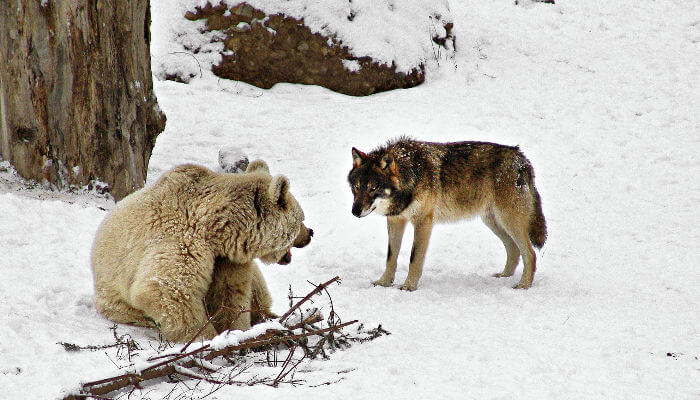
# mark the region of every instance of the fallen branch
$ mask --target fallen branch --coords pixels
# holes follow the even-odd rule
[[[295,335],[285,335],[288,331],[268,331],[258,337],[249,339],[237,345],[227,346],[219,350],[211,350],[211,346],[208,344],[187,353],[175,355],[169,359],[150,366],[137,373],[133,372],[124,374],[114,377],[82,384],[81,393],[76,395],[69,395],[63,399],[68,400],[75,400],[95,396],[100,396],[131,385],[140,388],[141,383],[158,378],[174,374],[189,375],[181,373],[181,371],[197,368],[208,373],[207,368],[202,368],[198,359],[191,359],[182,361],[190,357],[198,356],[205,360],[209,361],[225,354],[227,355],[239,350],[276,345],[291,341],[297,341],[302,338],[315,335],[320,335],[327,332],[338,331],[344,327],[359,322],[355,320],[343,324],[318,330]],[[280,381],[275,380],[275,387]],[[259,337],[268,337],[263,340]]]
[[[286,326],[282,329],[277,328],[269,329],[258,335],[235,344],[225,346],[219,349],[213,348],[211,342],[185,353],[199,334],[219,313],[214,314],[184,347],[179,352],[149,358],[148,362],[156,362],[137,371],[133,371],[113,377],[81,384],[80,393],[67,395],[63,400],[73,400],[99,397],[130,386],[134,389],[141,389],[143,384],[155,379],[167,376],[178,376],[207,382],[213,384],[232,384],[231,379],[216,379],[213,374],[235,366],[231,357],[237,351],[253,349],[274,349],[284,344],[290,351],[277,377],[272,381],[265,379],[255,379],[252,384],[264,383],[275,387],[283,382],[295,384],[299,382],[292,379],[284,380],[299,364],[311,354],[317,354],[332,335],[347,326],[359,322],[355,320],[340,324],[333,323],[329,327],[309,329],[312,324],[324,320],[319,312],[315,311],[308,315],[302,314],[299,322],[291,326]],[[333,283],[339,281],[339,276],[315,287],[309,294],[291,308],[278,320],[281,324],[307,301]],[[321,337],[312,353],[308,353],[306,343],[301,341],[312,336]],[[292,365],[294,350],[301,345],[305,350],[304,356]],[[227,364],[219,366],[209,362],[219,357]],[[295,334],[295,330],[304,327],[307,331]]]

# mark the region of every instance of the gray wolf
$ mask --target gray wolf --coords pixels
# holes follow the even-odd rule
[[[347,176],[354,198],[351,213],[360,218],[374,212],[387,217],[389,241],[385,272],[372,284],[382,286],[391,286],[394,280],[402,237],[408,221],[414,225],[414,240],[411,252],[408,276],[400,289],[414,291],[422,274],[425,257],[433,225],[478,216],[503,243],[507,256],[503,271],[493,275],[497,277],[511,277],[522,255],[524,269],[521,279],[513,288],[531,288],[536,268],[536,255],[531,245],[541,249],[547,238],[546,222],[542,210],[540,196],[535,186],[533,169],[529,161],[518,148],[494,143],[470,141],[447,143],[423,142],[401,136],[366,154],[352,147],[353,167]]]

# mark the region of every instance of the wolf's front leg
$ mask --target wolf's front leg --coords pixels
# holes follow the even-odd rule
[[[405,290],[412,291],[416,290],[418,282],[422,274],[423,267],[426,253],[433,225],[433,215],[431,214],[413,222],[414,226],[414,241],[410,259],[409,272],[405,282],[400,287],[401,290]]]
[[[388,251],[385,271],[381,277],[372,284],[386,287],[391,286],[394,280],[397,264],[398,255],[401,247],[402,239],[405,229],[407,221],[406,219],[399,217],[387,217],[388,240]]]

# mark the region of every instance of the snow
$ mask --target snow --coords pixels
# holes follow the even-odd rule
[[[342,60],[342,62],[344,66],[348,71],[353,72],[358,72],[361,68],[361,67],[360,63],[356,60]]]
[[[307,280],[318,284],[339,274],[343,283],[330,289],[335,310],[346,320],[357,319],[369,326],[380,324],[392,334],[331,354],[330,360],[303,361],[295,377],[306,381],[305,386],[227,386],[208,398],[282,398],[607,399],[696,399],[700,397],[700,274],[697,269],[700,252],[700,157],[700,82],[700,2],[558,1],[556,5],[533,3],[515,7],[510,0],[485,1],[463,0],[450,3],[459,39],[456,57],[429,71],[423,86],[360,98],[348,97],[318,87],[282,84],[264,91],[242,83],[222,81],[194,65],[195,76],[188,85],[157,80],[154,84],[159,104],[168,117],[167,129],[158,137],[149,166],[148,185],[173,165],[193,161],[217,169],[219,149],[233,144],[252,160],[265,158],[273,174],[286,174],[316,236],[307,248],[295,250],[293,264],[261,266],[274,299],[273,312],[286,312],[289,285],[298,296],[311,290]],[[113,344],[112,323],[95,312],[89,253],[94,233],[112,203],[91,192],[59,193],[21,182],[2,163],[0,170],[0,382],[5,399],[60,398],[81,382],[113,376],[128,362],[113,350],[68,352],[57,342],[91,345]],[[407,272],[411,233],[407,231],[394,288],[371,287],[383,270],[387,239],[384,219],[371,215],[360,220],[350,214],[352,200],[346,177],[351,165],[351,146],[366,151],[402,133],[426,140],[484,140],[519,146],[533,164],[550,236],[540,254],[533,287],[525,292],[509,288],[521,277],[495,279],[489,275],[502,269],[506,255],[498,239],[477,220],[435,227],[418,291],[409,293],[398,290]],[[153,62],[167,64],[163,39],[176,22],[167,2],[153,2]],[[158,343],[155,331],[120,324],[118,334],[127,334],[147,349]],[[171,387],[163,381],[133,393],[132,398],[165,398]],[[258,374],[276,376],[280,368],[259,367]],[[318,298],[315,305],[327,316],[329,307]]]
[[[220,334],[211,340],[210,344],[213,350],[219,350],[229,346],[236,346],[245,340],[255,338],[263,334],[269,330],[283,330],[286,328],[277,321],[269,321],[255,325],[246,331],[234,330],[236,331],[227,331]]]
[[[305,23],[313,33],[337,37],[356,57],[369,56],[383,64],[396,65],[398,71],[408,73],[419,65],[428,61],[435,45],[432,41],[432,34],[436,33],[441,37],[445,37],[445,28],[434,20],[432,16],[439,15],[450,21],[450,11],[447,0],[434,0],[430,1],[418,0],[291,0],[283,2],[274,0],[249,0],[249,4],[269,15],[280,12],[298,19],[303,18]],[[235,0],[223,1],[232,7],[240,2]]]

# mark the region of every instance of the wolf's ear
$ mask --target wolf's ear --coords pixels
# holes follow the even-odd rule
[[[355,168],[359,167],[367,156],[366,154],[360,151],[353,147],[352,150],[353,163],[353,167]]]
[[[246,170],[246,173],[249,173],[257,171],[261,171],[265,172],[269,175],[269,168],[267,164],[262,160],[255,160],[249,164]]]
[[[286,196],[289,190],[289,180],[285,176],[281,175],[276,175],[270,182],[268,190],[269,195],[272,202],[274,202],[283,208],[286,208]]]

